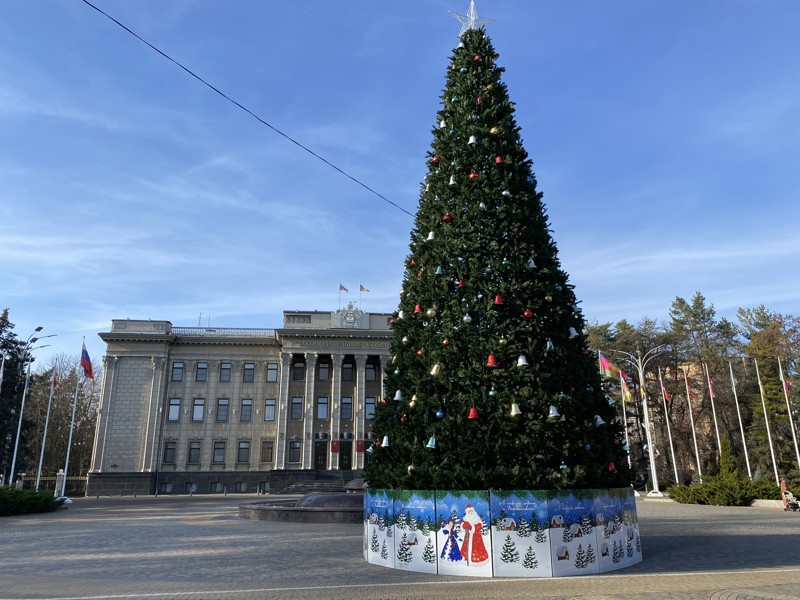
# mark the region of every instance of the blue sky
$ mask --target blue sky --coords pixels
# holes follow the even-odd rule
[[[371,290],[362,297],[365,311],[390,311],[396,308],[412,218],[361,188],[227,102],[79,0],[4,2],[0,31],[0,305],[8,308],[23,340],[39,324],[56,337],[36,355],[44,361],[54,353],[79,354],[82,335],[94,359],[105,352],[98,335],[115,318],[167,319],[176,325],[230,327],[281,327],[283,310],[337,309],[339,282],[350,288],[340,301],[357,300],[360,282]],[[478,13],[497,20],[489,29],[549,214],[560,256],[589,321],[667,319],[671,301],[701,290],[720,315],[734,318],[736,307],[762,305],[779,312],[798,314],[800,276],[800,160],[800,4],[792,0],[688,0],[544,1],[478,0]],[[467,12],[468,0],[328,1],[95,0],[98,6],[269,122],[413,214],[450,54],[458,42],[459,25],[447,11]]]

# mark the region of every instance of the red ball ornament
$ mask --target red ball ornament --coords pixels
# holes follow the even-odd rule
[[[533,313],[531,309],[527,309],[523,312],[523,316],[526,318],[531,318],[533,317]]]
[[[469,174],[468,178],[471,180],[475,180],[479,178],[479,174],[477,172],[473,171]]]
[[[424,352],[425,351],[421,348],[420,347],[417,351],[417,355],[421,357],[423,356]]]
[[[406,424],[408,422],[408,418],[405,414],[401,416],[400,421],[402,424]]]
[[[481,56],[478,54],[476,54],[474,58],[475,61],[479,61],[481,60]]]
[[[438,164],[440,161],[438,155],[434,155],[431,160],[434,164]]]
[[[449,347],[450,343],[449,339],[445,338],[442,342],[442,345],[445,347]]]
[[[391,318],[389,322],[390,326],[394,326],[395,322],[395,319],[393,318]]]
[[[452,222],[453,218],[450,214],[451,213],[447,213],[443,216],[443,220],[448,223]]]

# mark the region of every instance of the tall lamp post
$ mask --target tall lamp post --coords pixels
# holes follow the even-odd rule
[[[635,355],[624,351],[614,350],[615,353],[620,354],[624,356],[624,360],[637,369],[639,377],[639,383],[644,417],[644,423],[653,489],[646,496],[659,497],[664,497],[664,495],[659,489],[658,479],[656,470],[655,457],[650,426],[649,412],[648,410],[644,375],[647,364],[665,348],[666,344],[662,344],[646,352],[643,356],[638,349]]]
[[[15,469],[24,411],[25,403],[30,383],[30,360],[29,356],[33,349],[31,346],[41,339],[54,336],[56,334],[38,337],[34,337],[36,333],[40,332],[43,328],[42,326],[37,326],[32,334],[28,337],[23,346],[22,357],[22,364],[26,366],[26,372],[25,383],[20,410],[18,425],[13,454],[10,475],[10,481],[14,482]],[[45,347],[44,345],[37,348]]]

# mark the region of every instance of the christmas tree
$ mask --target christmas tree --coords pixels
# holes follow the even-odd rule
[[[501,553],[501,560],[507,563],[511,563],[519,561],[520,556],[518,550],[516,549],[516,545],[509,534],[507,534],[505,540]]]
[[[427,490],[608,488],[628,485],[631,479],[622,445],[622,429],[601,388],[596,356],[586,348],[585,323],[566,273],[561,267],[543,203],[520,132],[493,45],[483,29],[468,28],[452,53],[428,159],[428,172],[421,190],[398,309],[393,316],[392,360],[386,369],[385,383],[388,396],[379,403],[371,430],[376,441],[366,473],[371,487]]]

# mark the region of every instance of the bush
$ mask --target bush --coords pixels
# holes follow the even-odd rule
[[[55,498],[51,491],[36,492],[32,490],[18,490],[7,487],[0,487],[0,516],[18,515],[53,511],[59,508],[63,504],[64,500]]]
[[[668,491],[669,496],[679,503],[687,503],[722,506],[748,506],[756,499],[780,499],[780,491],[778,486],[764,479],[752,481],[738,475],[728,441],[724,439],[719,464],[719,474],[704,477],[702,483],[693,483],[688,486],[679,485],[670,487]]]

